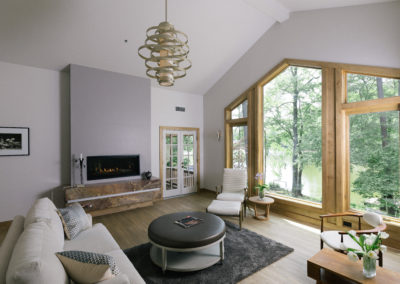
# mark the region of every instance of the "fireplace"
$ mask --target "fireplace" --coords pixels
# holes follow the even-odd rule
[[[87,156],[87,180],[93,180],[115,178],[123,177],[134,176],[140,175],[140,162],[139,155],[119,155],[115,156]]]

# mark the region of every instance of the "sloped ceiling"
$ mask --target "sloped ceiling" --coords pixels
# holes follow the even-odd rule
[[[144,43],[146,29],[164,20],[164,0],[34,0],[0,0],[0,61],[8,62],[54,70],[62,70],[71,63],[139,76],[145,77],[144,61],[136,55],[138,47]],[[282,22],[288,19],[293,11],[363,4],[375,2],[389,2],[387,0],[218,0],[170,0],[168,4],[168,20],[178,29],[189,35],[190,55],[193,65],[185,78],[177,80],[172,90],[203,95],[275,22]],[[153,79],[153,85],[158,86]]]

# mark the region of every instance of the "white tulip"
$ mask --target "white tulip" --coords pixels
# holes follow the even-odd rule
[[[381,239],[387,239],[389,236],[389,234],[385,232],[381,232],[380,234],[382,235],[380,235]]]
[[[375,241],[370,238],[366,238],[365,240],[365,244],[369,246],[371,246],[373,243]]]
[[[348,249],[347,248],[344,244],[345,243],[341,243],[340,245],[340,249],[344,251]]]
[[[376,255],[375,251],[371,251],[373,250],[370,251],[366,254],[369,258],[376,259],[378,258],[377,253]]]
[[[381,252],[383,253],[387,251],[387,246],[383,245],[381,245],[380,248]]]
[[[356,255],[355,253],[350,251],[347,255],[350,260],[354,262],[356,262],[358,259],[357,253]]]

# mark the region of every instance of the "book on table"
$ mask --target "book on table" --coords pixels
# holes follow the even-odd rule
[[[177,220],[173,223],[177,224],[186,229],[196,225],[204,221],[202,219],[195,217],[191,216],[187,216],[179,220]]]

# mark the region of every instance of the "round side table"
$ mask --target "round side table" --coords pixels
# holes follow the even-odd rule
[[[269,197],[264,197],[264,199],[260,199],[258,196],[254,196],[249,198],[249,202],[253,204],[254,208],[255,214],[254,218],[265,221],[269,219],[269,212],[270,206],[273,202],[274,204],[274,199],[273,199]],[[263,215],[259,215],[257,212],[257,205],[265,206],[265,214]]]

